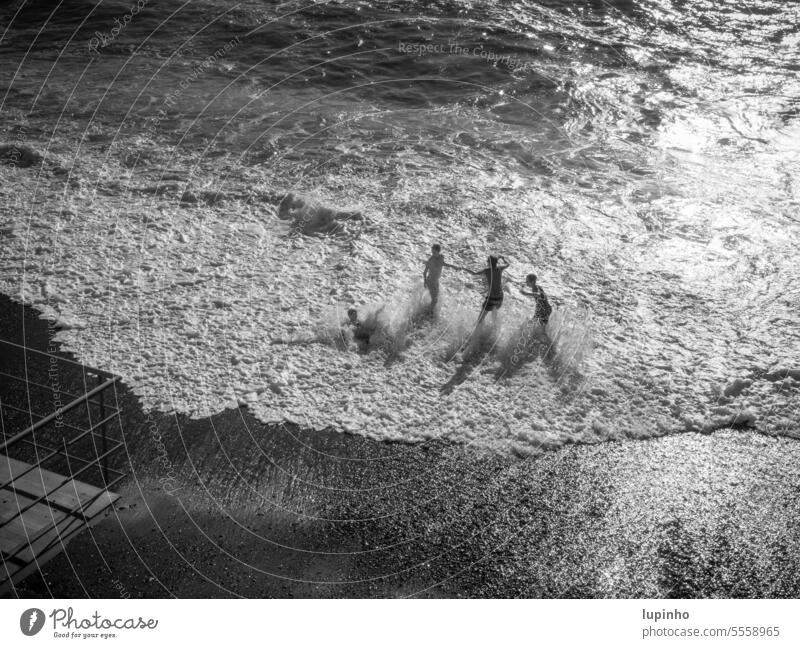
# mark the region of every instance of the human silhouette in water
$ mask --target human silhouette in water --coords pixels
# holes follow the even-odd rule
[[[346,325],[351,329],[354,341],[357,343],[361,351],[367,351],[370,346],[370,343],[375,341],[376,334],[380,332],[381,328],[379,317],[385,307],[385,303],[373,312],[368,314],[364,319],[360,318],[357,308],[349,308],[347,312],[348,319]]]
[[[542,288],[537,285],[537,276],[532,273],[527,275],[526,280],[526,286],[531,290],[527,291],[523,288],[519,291],[524,295],[531,297],[535,300],[535,317],[544,328],[547,325],[552,312],[552,308],[546,295]]]
[[[424,287],[429,291],[431,299],[431,311],[433,312],[438,302],[439,294],[439,283],[443,267],[453,268],[457,267],[445,262],[444,256],[441,252],[441,247],[438,243],[431,246],[431,255],[426,262],[423,274]]]
[[[502,272],[510,266],[503,256],[488,256],[487,267],[476,271],[464,270],[473,275],[482,275],[486,280],[488,285],[488,289],[479,315],[478,324],[482,322],[488,312],[499,310],[502,306],[504,293],[503,292]],[[503,265],[499,264],[502,259]]]

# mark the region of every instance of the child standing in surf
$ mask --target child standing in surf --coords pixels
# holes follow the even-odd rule
[[[488,312],[499,310],[502,306],[504,293],[503,292],[502,272],[510,266],[503,256],[489,256],[486,268],[476,271],[465,270],[471,274],[476,275],[483,275],[487,282],[488,286],[488,290],[482,306],[478,321],[478,325],[482,322]],[[503,265],[499,264],[502,259]]]
[[[438,243],[431,246],[431,255],[426,262],[423,274],[424,287],[428,289],[431,299],[431,311],[433,312],[438,302],[439,294],[439,283],[443,267],[456,268],[456,267],[445,262],[444,257],[441,253],[441,247]]]
[[[526,286],[530,289],[530,293],[521,288],[520,292],[524,295],[531,297],[535,300],[535,318],[544,328],[547,325],[552,311],[552,308],[543,289],[537,285],[537,276],[532,273],[527,275],[526,280]]]

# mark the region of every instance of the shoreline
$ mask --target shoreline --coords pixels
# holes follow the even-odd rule
[[[228,410],[204,420],[142,412],[137,399],[124,385],[117,393],[130,477],[121,485],[121,504],[97,526],[81,534],[39,574],[26,580],[16,593],[25,597],[384,597],[407,596],[464,597],[796,597],[800,592],[800,447],[795,440],[740,430],[566,446],[531,458],[507,457],[449,443],[390,444],[355,435],[260,424],[246,409]],[[2,336],[18,342],[24,320],[26,344],[39,348],[47,338],[47,323],[34,310],[3,299]],[[172,489],[161,482],[168,464],[173,471]]]

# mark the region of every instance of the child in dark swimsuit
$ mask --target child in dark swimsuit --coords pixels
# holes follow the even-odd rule
[[[353,339],[368,346],[372,331],[359,319],[358,312],[356,308],[350,308],[348,311],[348,320],[347,324],[353,329]]]
[[[543,289],[537,285],[537,276],[532,273],[527,275],[526,280],[526,284],[530,289],[530,293],[521,288],[522,294],[531,297],[535,300],[535,318],[539,321],[542,326],[547,326],[549,319],[552,312],[552,308]]]
[[[467,271],[474,275],[483,275],[487,281],[488,287],[488,291],[481,308],[478,323],[482,322],[488,312],[499,310],[502,306],[504,292],[503,294],[502,272],[510,266],[503,256],[489,256],[487,267],[477,271]],[[501,259],[505,263],[502,265],[498,264]]]
[[[347,313],[348,317],[347,325],[352,328],[353,338],[358,344],[361,350],[366,350],[375,334],[379,332],[380,324],[377,318],[386,306],[383,305],[372,313],[368,313],[364,322],[360,319],[357,309],[353,308],[348,309]]]

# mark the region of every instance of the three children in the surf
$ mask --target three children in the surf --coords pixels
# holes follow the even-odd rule
[[[443,267],[461,270],[477,276],[481,275],[485,278],[488,288],[478,319],[478,325],[482,322],[488,312],[499,310],[502,306],[504,296],[502,275],[504,270],[510,266],[502,255],[488,257],[487,267],[473,271],[446,263],[439,244],[434,244],[431,249],[432,253],[425,265],[423,273],[423,281],[431,296],[431,311],[437,306],[439,294],[439,281]],[[535,301],[535,317],[542,326],[547,326],[552,309],[542,288],[537,285],[537,275],[530,273],[526,278],[527,292],[523,287],[520,292],[525,296],[532,297]]]
[[[430,295],[432,313],[437,305],[439,296],[439,284],[443,268],[449,268],[466,272],[473,275],[485,277],[488,288],[479,315],[477,325],[483,321],[487,313],[498,310],[502,307],[504,295],[503,284],[503,272],[510,266],[503,256],[489,256],[486,267],[474,271],[447,263],[444,258],[439,244],[434,244],[431,249],[431,255],[426,262],[423,271],[423,282]],[[379,330],[378,315],[383,308],[371,314],[363,321],[354,307],[348,310],[348,320],[346,324],[352,331],[353,340],[362,348],[367,348],[372,336]],[[544,292],[537,284],[536,274],[528,274],[525,285],[529,290],[521,289],[520,293],[535,300],[535,319],[543,326],[547,325],[552,309]]]

